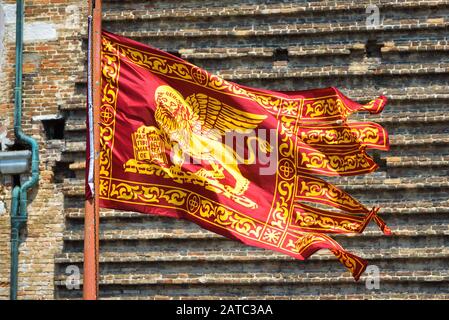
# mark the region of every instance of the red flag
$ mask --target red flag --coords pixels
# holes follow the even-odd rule
[[[381,112],[387,100],[384,96],[363,105],[350,100],[335,88],[290,92],[269,91],[242,86],[225,80],[170,54],[111,33],[103,32],[102,55],[102,81],[100,179],[99,194],[101,207],[140,212],[190,220],[204,228],[250,245],[278,251],[302,260],[321,249],[329,249],[351,272],[357,280],[368,265],[366,261],[346,251],[328,235],[335,233],[361,233],[369,222],[373,219],[387,235],[391,232],[377,215],[378,209],[369,210],[345,192],[316,176],[344,176],[373,172],[378,166],[365,152],[369,148],[387,150],[389,146],[386,131],[378,124],[367,122],[348,122],[347,117],[356,111]]]

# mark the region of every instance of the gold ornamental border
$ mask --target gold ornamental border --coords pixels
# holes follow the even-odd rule
[[[353,142],[358,142],[364,146],[369,147],[380,147],[385,148],[387,145],[387,137],[383,132],[382,137],[379,133],[379,131],[383,131],[377,124],[369,122],[348,122],[345,127],[337,127],[330,125],[318,125],[313,126],[309,124],[301,125],[300,131],[298,131],[298,135],[305,144],[322,147],[343,149],[353,147]]]

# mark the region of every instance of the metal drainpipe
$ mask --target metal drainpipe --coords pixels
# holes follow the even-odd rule
[[[18,267],[19,245],[19,230],[21,229],[23,222],[19,218],[19,203],[20,187],[15,185],[12,192],[11,217],[11,254],[10,285],[10,300],[17,300],[18,274]]]
[[[22,130],[22,84],[23,44],[24,7],[24,0],[16,0],[16,45],[15,86],[15,100],[14,123],[14,132],[17,140],[22,143],[28,144],[31,148],[32,155],[31,164],[31,176],[29,180],[24,183],[21,187],[16,186],[13,190],[11,210],[11,266],[10,289],[10,296],[11,300],[17,300],[18,278],[19,235],[22,228],[26,225],[27,217],[27,192],[37,184],[39,180],[39,151],[37,141],[31,137],[25,134]]]

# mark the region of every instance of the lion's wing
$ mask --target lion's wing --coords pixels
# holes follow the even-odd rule
[[[267,117],[264,115],[260,115],[247,112],[238,109],[223,103],[216,99],[202,93],[197,93],[191,95],[186,98],[186,102],[190,105],[194,114],[198,116],[197,123],[194,127],[194,132],[198,134],[205,134],[215,138],[218,138],[227,132],[232,131],[246,132],[255,129]]]

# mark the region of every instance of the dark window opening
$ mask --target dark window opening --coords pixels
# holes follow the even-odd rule
[[[19,186],[21,185],[20,176],[21,175],[13,175],[12,178],[12,184],[15,188],[15,186]]]
[[[273,54],[273,60],[276,61],[289,61],[289,59],[288,50],[284,48],[276,48]]]
[[[373,153],[372,157],[375,162],[379,166],[379,170],[382,171],[386,171],[387,167],[387,163],[386,159],[382,158],[380,154],[376,152],[374,153]]]
[[[55,139],[63,139],[64,137],[65,120],[64,118],[61,118],[57,119],[52,119],[42,120],[43,125],[46,136],[46,138],[50,140]]]
[[[74,171],[70,169],[70,163],[58,162],[57,162],[54,168],[54,182],[57,183],[61,183],[67,178],[74,178],[77,176],[76,175]]]
[[[182,59],[182,57],[180,53],[178,52],[180,51],[167,51],[168,53],[174,56]]]
[[[376,40],[368,40],[365,46],[366,54],[367,57],[369,58],[373,57],[374,58],[380,58],[382,54],[381,51],[382,46],[383,48],[383,44],[379,44]]]
[[[19,141],[15,141],[15,143],[7,148],[8,151],[15,151],[28,150],[29,148],[29,146],[28,145],[24,143],[20,143]]]

